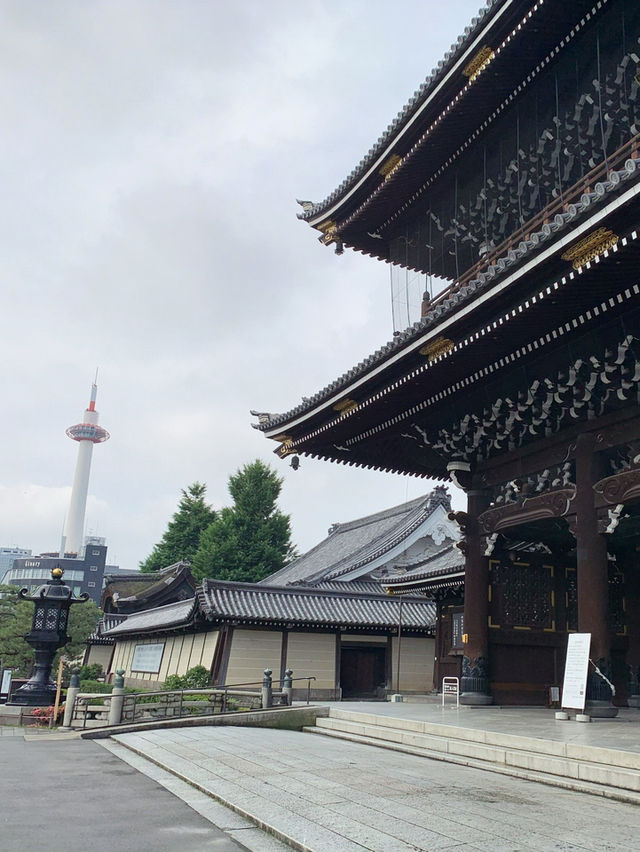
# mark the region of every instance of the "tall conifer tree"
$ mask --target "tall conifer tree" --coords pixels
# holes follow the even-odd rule
[[[216,517],[216,512],[205,502],[206,484],[195,482],[182,492],[180,503],[161,540],[155,547],[147,559],[140,563],[140,567],[143,572],[151,572],[159,570],[181,560],[193,561],[198,548],[201,534]]]
[[[206,577],[224,580],[255,582],[280,569],[296,555],[291,542],[290,518],[280,511],[276,504],[283,481],[271,468],[257,459],[230,476],[228,488],[233,500],[233,507],[223,508],[202,535],[199,548],[193,562],[193,572],[198,581]]]

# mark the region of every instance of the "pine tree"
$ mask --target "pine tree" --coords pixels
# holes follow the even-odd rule
[[[282,568],[295,554],[291,541],[290,518],[279,510],[276,503],[281,490],[283,480],[267,465],[259,460],[246,465],[230,477],[228,487],[233,500],[233,506],[222,510],[201,536],[199,548],[193,560],[193,573],[198,581],[206,577],[224,580],[256,582]]]
[[[139,564],[142,572],[151,572],[159,570],[181,560],[192,561],[198,549],[201,534],[215,519],[216,513],[205,501],[206,485],[196,482],[181,492],[182,498],[160,542],[156,545],[148,558]]]

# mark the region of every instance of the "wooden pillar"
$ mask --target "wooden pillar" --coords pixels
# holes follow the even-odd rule
[[[595,436],[587,432],[578,437],[576,451],[576,516],[578,623],[578,632],[591,634],[591,658],[605,676],[611,680],[611,645],[608,624],[608,562],[606,537],[598,532],[593,486],[603,474],[599,458],[595,451]],[[587,713],[592,716],[614,717],[618,711],[611,703],[611,690],[590,664],[587,688]]]
[[[625,576],[626,621],[628,634],[628,647],[625,661],[629,669],[629,687],[628,706],[640,707],[640,568],[637,552],[633,551],[622,557],[618,554],[618,565],[622,564]]]
[[[489,575],[489,560],[483,553],[481,537],[477,519],[480,514],[489,507],[489,499],[485,491],[470,489],[467,493],[466,550],[465,571],[464,626],[464,654],[462,664],[461,693],[461,703],[471,705],[486,705],[492,703],[489,682],[489,653],[488,630],[489,601],[488,597]]]

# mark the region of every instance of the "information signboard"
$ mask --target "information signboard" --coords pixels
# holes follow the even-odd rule
[[[158,673],[160,669],[165,643],[160,643],[156,644],[138,644],[135,646],[131,668],[131,672]]]
[[[586,688],[591,637],[591,633],[577,633],[568,635],[568,642],[562,696],[562,708],[584,711],[586,696]]]
[[[12,676],[12,669],[4,669],[2,672],[2,679],[0,687],[0,695],[5,697],[9,694]]]

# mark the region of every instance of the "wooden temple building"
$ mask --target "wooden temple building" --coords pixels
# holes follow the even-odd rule
[[[568,632],[591,633],[591,658],[615,689],[590,666],[587,708],[592,715],[615,715],[615,704],[637,701],[640,658],[640,153],[640,4],[635,0],[491,0],[348,177],[322,203],[306,203],[300,217],[320,232],[320,240],[340,253],[348,248],[447,283],[443,292],[425,292],[421,319],[335,381],[283,414],[261,414],[255,427],[277,442],[279,456],[305,455],[351,465],[455,482],[467,492],[467,510],[456,515],[464,538],[465,565],[435,578],[407,577],[388,583],[395,594],[421,589],[439,602],[437,646],[446,658],[446,673],[461,672],[464,703],[544,703],[551,685],[561,683]]]
[[[125,685],[145,689],[160,688],[169,675],[183,675],[193,666],[205,666],[215,686],[260,682],[267,666],[281,680],[289,667],[297,677],[311,676],[310,695],[315,699],[382,698],[390,693],[421,694],[433,691],[435,604],[420,591],[395,598],[386,593],[387,582],[421,572],[421,576],[438,575],[455,564],[460,572],[464,558],[455,545],[460,532],[450,517],[451,501],[445,487],[437,486],[431,493],[403,504],[332,527],[322,541],[281,570],[257,583],[228,582],[208,580],[196,585],[187,562],[180,562],[152,574],[110,575],[103,596],[104,616],[89,641],[85,662],[100,663],[110,680],[117,669],[124,669]],[[294,695],[306,696],[307,683],[295,682]]]

